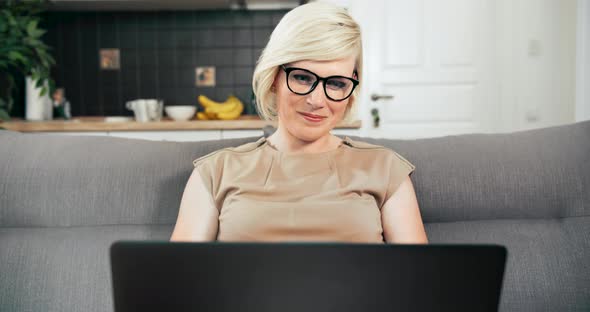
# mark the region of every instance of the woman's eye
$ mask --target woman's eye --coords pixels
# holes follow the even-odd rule
[[[346,82],[337,80],[328,80],[327,87],[334,89],[342,89],[346,88],[347,85]]]
[[[312,81],[313,80],[311,76],[307,75],[299,74],[295,74],[297,75],[293,75],[296,81],[304,83],[308,83]]]

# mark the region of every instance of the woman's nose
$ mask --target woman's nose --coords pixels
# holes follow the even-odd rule
[[[326,102],[326,97],[323,88],[323,83],[324,82],[320,81],[314,90],[309,94],[307,98],[307,102],[312,105],[318,107],[323,107],[325,102]]]

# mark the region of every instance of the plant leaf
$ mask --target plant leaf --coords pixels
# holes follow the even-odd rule
[[[37,29],[38,20],[31,20],[27,25],[27,32],[29,35],[30,36],[35,37],[34,35]]]
[[[25,61],[25,59],[21,53],[17,51],[10,51],[8,55],[9,59],[13,61],[17,61],[19,60],[24,63]]]
[[[14,91],[19,89],[21,84],[14,84],[15,79],[22,79],[22,75],[31,77],[35,86],[40,88],[43,94],[49,92],[46,82],[52,85],[51,68],[55,61],[51,54],[51,48],[40,39],[47,31],[41,27],[43,17],[39,14],[44,11],[48,0],[0,0],[0,75],[9,82],[0,86],[2,99],[4,106],[8,105],[8,110],[4,110],[9,114],[13,101]]]

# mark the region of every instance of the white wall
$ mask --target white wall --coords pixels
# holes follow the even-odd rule
[[[514,131],[570,123],[575,121],[575,67],[576,45],[576,0],[502,0],[497,2],[496,41],[498,89],[500,94],[504,124],[501,128],[507,131]]]
[[[576,64],[576,121],[590,120],[590,0],[578,0],[577,5],[577,41]]]

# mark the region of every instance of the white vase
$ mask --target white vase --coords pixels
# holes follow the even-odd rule
[[[45,120],[53,120],[53,110],[52,103],[51,99],[49,95],[48,83],[46,80],[44,83],[48,91],[44,96],[40,96],[41,88],[35,87],[35,84],[30,76],[26,76],[26,106],[25,108],[26,120],[36,121]]]

